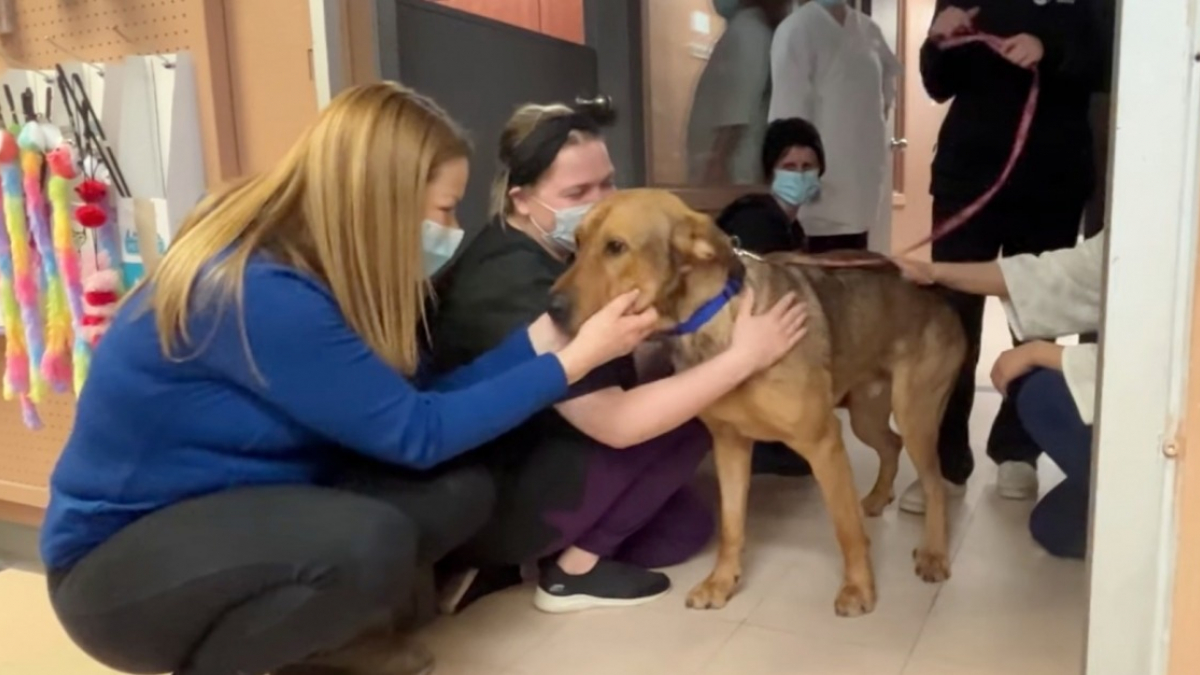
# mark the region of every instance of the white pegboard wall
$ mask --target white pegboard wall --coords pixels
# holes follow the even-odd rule
[[[179,52],[193,48],[203,0],[16,0],[15,32],[0,39],[3,52],[0,57],[5,66],[20,68],[48,68],[62,61],[114,61],[129,55]]]

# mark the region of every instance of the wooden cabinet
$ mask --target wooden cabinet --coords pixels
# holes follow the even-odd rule
[[[280,159],[317,115],[316,93],[311,64],[312,35],[307,0],[225,0],[225,25],[230,69],[231,95],[240,171],[244,174],[265,170]]]

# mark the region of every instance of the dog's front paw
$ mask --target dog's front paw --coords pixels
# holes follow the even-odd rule
[[[916,574],[927,583],[939,583],[947,580],[951,577],[949,560],[946,553],[936,553],[923,549],[916,549],[913,554]]]
[[[835,610],[838,616],[851,618],[871,613],[874,609],[876,604],[876,592],[874,588],[855,585],[848,583],[841,588],[835,602]]]
[[[695,587],[689,594],[687,598],[687,607],[694,609],[720,609],[724,608],[732,596],[737,584],[736,578],[730,578],[711,576]]]

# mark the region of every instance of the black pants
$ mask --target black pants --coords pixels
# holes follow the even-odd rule
[[[821,236],[806,236],[805,248],[808,253],[816,254],[839,250],[867,250],[869,238],[868,233]]]
[[[416,476],[385,468],[356,471],[339,489],[298,486],[244,488],[215,494],[171,506],[132,523],[68,570],[50,573],[51,602],[68,633],[84,651],[111,668],[128,673],[176,673],[180,675],[260,675],[346,644],[364,632],[394,622],[412,622],[432,605],[431,563],[470,537],[486,520],[495,496],[490,476],[480,469],[456,469],[432,476]]]
[[[966,225],[932,244],[933,260],[941,262],[983,262],[1023,253],[1037,253],[1074,246],[1080,229],[1086,198],[1039,204],[1002,193]],[[947,291],[948,300],[962,320],[969,346],[967,357],[950,399],[940,430],[938,447],[943,477],[954,483],[963,484],[974,470],[974,459],[969,441],[969,423],[976,387],[975,372],[979,357],[985,300],[982,296]],[[1040,452],[1018,419],[1013,402],[1015,390],[1005,399],[993,424],[987,446],[988,455],[996,462],[1016,461],[1035,462]],[[933,212],[935,223],[958,212],[965,202],[934,197]]]

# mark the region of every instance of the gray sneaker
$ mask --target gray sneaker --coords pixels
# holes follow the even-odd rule
[[[1036,500],[1039,493],[1039,477],[1036,467],[1028,463],[1016,461],[1010,461],[999,464],[996,487],[998,495],[1004,499],[1015,500]]]

